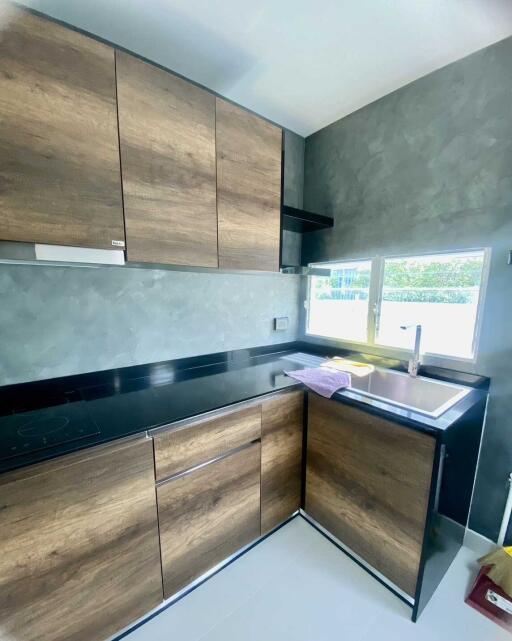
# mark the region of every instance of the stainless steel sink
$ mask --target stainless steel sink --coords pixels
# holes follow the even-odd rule
[[[352,376],[351,389],[371,398],[383,401],[402,408],[413,411],[435,418],[440,416],[470,392],[471,388],[421,377],[414,378],[407,374],[391,370],[376,368],[374,372],[364,377]]]

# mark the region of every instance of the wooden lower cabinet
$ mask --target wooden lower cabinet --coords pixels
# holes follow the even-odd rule
[[[254,443],[212,463],[170,479],[157,486],[157,492],[164,588],[166,599],[244,546],[260,536],[260,443]]]
[[[127,442],[97,448],[3,475],[0,479],[0,637],[17,641],[102,641],[163,601],[154,480],[152,444],[148,438],[138,438]]]
[[[435,441],[432,437],[347,405],[309,393],[306,492],[306,512],[367,562],[410,596],[414,597],[418,576],[434,461]]]
[[[284,521],[300,507],[301,493],[303,430],[303,415],[304,393],[300,391],[291,391],[262,402],[262,439],[261,462],[261,530],[263,535]]]

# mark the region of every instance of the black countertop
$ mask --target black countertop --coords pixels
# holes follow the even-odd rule
[[[274,346],[216,354],[9,386],[0,388],[0,473],[84,448],[111,441],[270,393],[301,385],[285,375],[283,371],[315,366],[325,357],[348,352],[298,342]],[[366,407],[369,411],[390,417],[413,428],[432,433],[446,430],[487,393],[488,379],[473,375],[434,369],[424,372],[432,377],[474,387],[473,391],[439,418],[434,419],[365,397],[352,390],[339,391],[333,398],[348,403]],[[403,363],[378,362],[371,356],[372,363],[403,369]],[[58,442],[69,432],[66,442]],[[39,432],[44,425],[43,437]],[[361,361],[367,357],[357,355]]]

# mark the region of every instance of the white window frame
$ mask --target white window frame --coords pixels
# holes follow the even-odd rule
[[[378,256],[371,258],[343,258],[321,262],[310,263],[308,266],[310,270],[329,268],[330,265],[353,262],[366,262],[371,261],[371,271],[368,306],[367,335],[367,341],[355,341],[317,334],[308,331],[309,323],[309,304],[311,293],[312,275],[308,275],[306,298],[304,305],[306,311],[305,320],[305,336],[322,341],[328,340],[343,348],[360,351],[366,347],[368,352],[394,359],[407,360],[413,351],[413,346],[411,341],[411,350],[407,349],[383,345],[376,342],[378,322],[381,310],[385,261],[389,259],[406,258],[452,254],[463,254],[478,251],[483,252],[483,264],[472,349],[473,357],[462,357],[426,352],[421,354],[423,363],[445,367],[453,367],[458,364],[474,365],[477,360],[482,328],[484,308],[489,274],[491,254],[491,248],[485,247],[451,250]]]

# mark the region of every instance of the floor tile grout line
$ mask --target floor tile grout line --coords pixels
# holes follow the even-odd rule
[[[235,566],[235,562],[239,561],[243,562],[253,550],[261,549],[261,547],[276,536],[280,536],[281,532],[285,531],[293,523],[302,523],[303,519],[299,518],[299,514],[296,514],[269,533],[266,537],[258,541],[249,549],[244,552],[227,565],[221,568],[214,574],[185,594],[176,601],[167,605],[160,610],[153,613],[153,615],[135,625],[133,628],[125,631],[118,636],[114,637],[111,641],[121,641],[121,639],[125,639],[129,641],[132,634],[136,634],[139,629],[143,628],[153,620],[165,615],[181,602],[185,598],[191,596],[196,593],[200,595],[200,591],[203,586],[208,586],[210,581],[218,575],[225,576],[224,572],[233,566],[239,567],[238,562]],[[220,619],[220,621],[228,618],[250,599],[260,592],[273,579],[269,576],[269,580],[264,582],[261,586],[252,592],[237,606]],[[296,561],[293,559],[286,563],[286,569]],[[205,636],[203,634],[199,637],[194,637],[193,641],[197,641]],[[207,634],[217,625],[215,624],[204,633]]]
[[[269,580],[263,584],[253,592],[237,606],[227,613],[209,628],[205,633],[198,637],[196,637],[194,641],[200,641],[203,639],[222,623],[231,617],[245,605],[250,600],[260,594],[275,577],[269,577]],[[290,521],[282,528],[271,535],[268,540],[271,541],[273,536],[279,532],[285,531],[287,526],[294,522],[298,522],[302,523],[303,520],[298,518]],[[282,572],[286,570],[295,563],[296,559],[290,559],[284,566],[281,571]]]
[[[219,627],[239,611],[242,610],[249,600],[253,599],[263,592],[268,582],[256,590],[248,599],[244,599],[238,606],[221,618],[204,632],[201,636],[193,638],[193,641],[204,641],[213,631]],[[298,519],[299,522],[308,526],[307,529],[313,532],[319,543],[327,543],[324,549],[332,549],[327,538],[321,536],[321,532],[316,529],[307,519]],[[377,619],[380,614],[376,613],[365,620],[365,624],[363,634],[367,634],[371,627]],[[291,559],[281,571],[285,571],[295,564],[296,559]],[[352,641],[364,641],[362,637],[352,638]],[[351,561],[353,561],[348,555],[344,555]],[[311,547],[312,544],[308,544],[307,547]]]
[[[270,581],[270,580],[252,592],[241,602],[234,608],[228,612],[224,615],[210,627],[200,636],[195,638],[194,641],[200,641],[208,635],[216,628],[224,622],[230,618],[247,604],[247,602],[253,599],[265,589]],[[294,561],[290,560],[283,569],[283,571],[287,569],[291,566]]]

